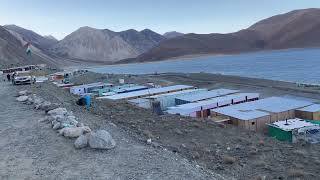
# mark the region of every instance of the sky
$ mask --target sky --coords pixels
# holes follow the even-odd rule
[[[320,8],[320,0],[0,0],[0,25],[13,24],[32,30],[42,35],[52,35],[59,39],[61,39],[72,32],[83,26],[88,26],[100,29],[109,29],[115,31],[120,31],[130,29],[142,30],[146,28],[162,34],[169,31],[177,31],[185,33],[225,33],[234,32],[248,27],[258,21],[271,16],[291,11],[291,10],[309,8]]]

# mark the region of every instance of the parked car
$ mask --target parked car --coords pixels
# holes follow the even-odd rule
[[[32,81],[32,76],[18,76],[13,79],[13,84],[15,85],[30,84],[34,81]]]

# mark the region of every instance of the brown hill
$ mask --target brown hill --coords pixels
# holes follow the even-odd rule
[[[166,40],[162,42],[157,46],[153,48],[149,51],[141,55],[137,58],[122,62],[135,62],[152,61],[188,55],[199,54],[227,54],[265,50],[277,49],[296,48],[315,47],[320,46],[320,9],[305,9],[303,10],[298,10],[272,17],[261,21],[248,28],[248,29],[228,34],[189,34]]]
[[[31,54],[33,55],[27,55],[25,51],[27,50],[22,46],[22,45],[20,40],[19,40],[7,30],[0,26],[0,69],[8,67],[24,65],[37,64],[47,64],[54,67],[54,63],[49,61],[49,60],[38,55],[34,53]]]

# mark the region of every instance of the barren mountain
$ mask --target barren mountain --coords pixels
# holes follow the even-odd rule
[[[26,51],[24,47],[22,45],[22,40],[17,39],[14,35],[4,28],[0,26],[0,68],[8,67],[12,66],[16,66],[32,64],[40,64],[44,63],[49,65],[53,67],[54,63],[45,58],[40,56],[35,53],[30,54],[32,55],[27,55],[25,51]]]
[[[165,38],[164,37],[150,30],[146,29],[142,31],[139,32],[133,29],[129,29],[131,30],[128,30],[117,33],[119,36],[129,44],[133,46],[139,53],[143,53],[149,50],[155,46],[161,41]]]
[[[44,37],[44,38],[55,41],[55,42],[59,42],[58,41],[54,36],[50,35],[46,35],[42,37]]]
[[[25,29],[15,25],[5,25],[4,28],[12,32],[12,33],[16,33],[19,34],[24,41],[31,43],[31,44],[39,49],[46,49],[58,42],[56,39],[46,38],[30,30]]]
[[[128,58],[134,58],[152,48],[165,38],[150,30],[144,30],[139,32],[135,30],[130,30],[119,32],[114,32],[107,29],[101,30],[88,27],[83,27],[72,33],[62,40],[57,44],[50,48],[50,52],[59,56],[90,61],[113,62]]]
[[[168,39],[170,39],[176,37],[183,36],[184,34],[179,32],[174,31],[168,32],[167,32],[162,35]]]
[[[101,30],[88,27],[83,27],[72,33],[66,37],[57,44],[52,47],[50,51],[55,54],[65,57],[95,61],[95,60],[104,61],[116,61],[121,59],[134,57],[140,54],[134,48],[114,32],[109,30]]]
[[[288,13],[275,16],[261,21],[253,25],[249,29],[259,32],[264,38],[268,43],[268,49],[290,48],[311,47],[320,46],[320,9],[305,9],[303,10],[296,10]]]
[[[295,48],[314,47],[320,46],[320,9],[305,9],[303,10],[298,10],[272,17],[261,21],[248,28],[248,29],[228,34],[188,34],[163,41],[157,46],[135,59],[132,59],[126,62],[137,62],[158,60],[187,55],[198,54],[223,54],[247,52],[253,51],[277,49]]]

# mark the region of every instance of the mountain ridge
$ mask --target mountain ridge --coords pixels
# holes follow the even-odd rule
[[[237,32],[225,34],[218,34],[214,33],[210,34],[189,34],[165,40],[147,52],[134,59],[126,60],[124,62],[138,62],[153,61],[174,58],[181,56],[191,55],[212,54],[228,54],[268,50],[272,50],[292,48],[320,47],[320,38],[318,34],[320,34],[320,9],[314,8],[308,9],[296,10],[286,13],[278,15],[262,20],[243,30]]]

